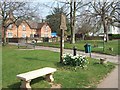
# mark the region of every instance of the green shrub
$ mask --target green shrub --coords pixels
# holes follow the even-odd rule
[[[88,61],[87,57],[80,55],[73,56],[72,54],[64,54],[63,57],[63,64],[66,65],[79,66],[82,68],[87,67]]]
[[[120,39],[120,34],[112,34],[112,39]]]

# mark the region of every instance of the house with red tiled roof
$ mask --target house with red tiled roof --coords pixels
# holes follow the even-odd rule
[[[47,37],[51,38],[51,29],[48,24],[49,23],[38,23],[37,33],[36,31],[36,33],[41,37]]]
[[[19,21],[17,22],[15,23],[17,24],[13,24],[9,25],[9,26],[6,33],[6,37],[9,38],[24,38],[28,37],[28,38],[32,37],[32,38],[36,35],[40,37],[49,37],[50,39],[51,35],[51,29],[47,23],[46,22],[42,23],[38,23],[31,21]]]
[[[31,21],[28,21],[28,23],[31,29],[33,29],[33,31],[37,32],[33,34],[35,34],[39,36],[40,37],[49,37],[50,39],[51,35],[51,29],[48,23],[44,22],[40,23],[36,23]]]

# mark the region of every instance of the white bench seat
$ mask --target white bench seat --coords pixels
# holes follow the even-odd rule
[[[54,81],[53,76],[52,78],[52,74],[57,70],[54,68],[46,67],[44,68],[32,71],[25,73],[24,73],[17,75],[17,79],[18,78],[22,80],[22,83],[21,88],[32,88],[30,86],[30,82],[31,80],[45,75],[46,79],[46,80],[52,82],[50,81]]]

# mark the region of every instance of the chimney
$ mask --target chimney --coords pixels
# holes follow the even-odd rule
[[[10,10],[9,14],[9,18],[11,19],[15,18],[13,16],[13,14]]]

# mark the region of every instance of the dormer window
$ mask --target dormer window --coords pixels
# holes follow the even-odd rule
[[[46,25],[45,30],[48,31],[49,26],[47,26]]]
[[[25,31],[26,29],[25,25],[22,25],[22,30]]]
[[[8,28],[11,30],[13,26],[11,23]]]

